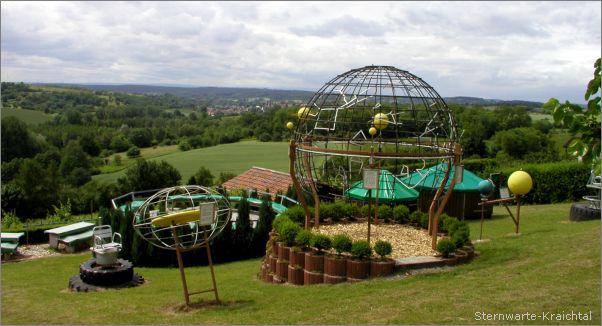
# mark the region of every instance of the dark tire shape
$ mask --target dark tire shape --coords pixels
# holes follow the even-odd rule
[[[81,279],[80,275],[76,275],[71,277],[69,281],[69,290],[77,292],[93,292],[103,288],[103,287],[98,286],[86,283]],[[144,278],[138,274],[134,274],[132,279],[129,282],[108,288],[113,288],[132,287],[137,286],[144,283]]]
[[[589,220],[600,219],[601,211],[590,207],[588,203],[574,203],[571,207],[569,220],[574,221],[580,221]]]
[[[108,286],[119,285],[127,282],[131,282],[134,276],[133,268],[133,264],[126,260],[118,259],[118,264],[114,267],[103,269],[96,265],[96,259],[91,259],[80,265],[80,278],[86,283],[101,286]]]
[[[69,289],[76,292],[93,292],[98,290],[97,286],[85,283],[81,278],[80,275],[75,275],[69,279]]]

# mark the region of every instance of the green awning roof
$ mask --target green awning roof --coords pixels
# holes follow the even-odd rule
[[[423,170],[414,172],[407,176],[401,179],[405,184],[412,187],[414,186],[418,189],[437,189],[440,185],[445,175],[446,166],[443,165],[444,163],[439,164]],[[478,192],[479,190],[478,184],[483,180],[472,172],[464,168],[463,171],[463,181],[460,183],[456,183],[453,190],[459,192]],[[453,165],[446,183],[446,189],[450,185],[455,173],[455,169]]]
[[[407,187],[396,177],[390,172],[386,170],[381,170],[379,180],[378,198],[380,202],[387,203],[413,201],[417,200],[419,195],[417,191]],[[363,181],[358,181],[351,185],[351,187],[345,191],[345,195],[351,198],[361,200],[368,200],[368,190],[363,188]],[[373,200],[377,198],[376,190],[372,190],[370,196]]]

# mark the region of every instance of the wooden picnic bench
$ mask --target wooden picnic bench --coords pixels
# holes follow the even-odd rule
[[[14,233],[2,232],[1,234],[0,232],[1,246],[1,253],[2,255],[9,254],[14,254],[19,245],[20,238],[24,236],[24,233],[20,232],[18,233]]]
[[[58,249],[60,243],[65,244],[67,252],[74,252],[76,249],[75,245],[82,243],[90,243],[92,239],[92,229],[95,225],[93,223],[85,222],[80,222],[44,231],[49,235],[49,246],[52,248]]]

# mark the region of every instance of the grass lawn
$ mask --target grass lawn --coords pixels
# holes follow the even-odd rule
[[[38,324],[57,323],[80,324],[170,324],[174,323],[201,324],[315,324],[448,323],[452,324],[485,323],[474,319],[475,312],[499,313],[592,312],[593,320],[585,324],[600,324],[600,220],[569,224],[567,219],[570,204],[526,206],[522,209],[521,237],[507,237],[514,225],[501,208],[496,208],[494,218],[485,223],[485,236],[490,242],[476,245],[480,255],[471,263],[435,273],[376,280],[353,284],[325,285],[298,287],[266,284],[256,280],[255,276],[259,269],[259,259],[218,265],[216,271],[220,296],[227,304],[221,306],[197,304],[202,299],[211,299],[211,293],[192,297],[197,306],[189,310],[182,309],[183,300],[177,268],[136,268],[137,272],[145,277],[148,283],[136,288],[89,293],[71,293],[66,290],[69,277],[77,273],[79,264],[88,258],[89,254],[68,255],[2,265],[2,321],[6,324]],[[207,288],[211,282],[207,267],[187,268],[189,286],[194,290]],[[537,320],[517,323],[564,324],[578,322]],[[471,222],[472,237],[477,239],[479,222]]]
[[[183,183],[198,170],[200,166],[204,166],[210,170],[216,178],[220,172],[231,172],[236,174],[240,174],[253,166],[258,166],[288,172],[288,143],[284,142],[274,142],[242,141],[236,143],[220,145],[206,148],[202,148],[183,152],[179,151],[153,158],[150,160],[164,160],[178,169],[182,176]],[[94,176],[93,178],[101,182],[114,182],[124,174],[124,170],[112,173],[107,173]]]
[[[28,124],[36,124],[43,123],[49,121],[53,119],[53,115],[45,113],[41,111],[21,109],[19,108],[8,108],[4,107],[6,108],[2,108],[1,113],[2,117],[14,116],[24,122]]]

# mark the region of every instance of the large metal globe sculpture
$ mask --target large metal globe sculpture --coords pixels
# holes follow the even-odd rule
[[[363,169],[369,167],[386,169],[397,176],[404,176],[416,170],[444,162],[435,172],[439,185],[449,185],[451,167],[460,161],[461,153],[455,119],[451,111],[433,87],[412,73],[389,66],[368,66],[351,70],[335,77],[322,86],[297,113],[298,121],[291,140],[291,175],[298,191],[313,193],[314,202],[329,195],[339,196],[354,182],[361,179]],[[434,201],[441,197],[443,191],[438,191]]]
[[[147,199],[134,214],[133,225],[138,234],[153,245],[164,249],[175,250],[177,246],[181,249],[192,249],[202,246],[219,234],[229,222],[231,214],[230,204],[222,195],[208,188],[195,185],[179,186],[163,189]]]

